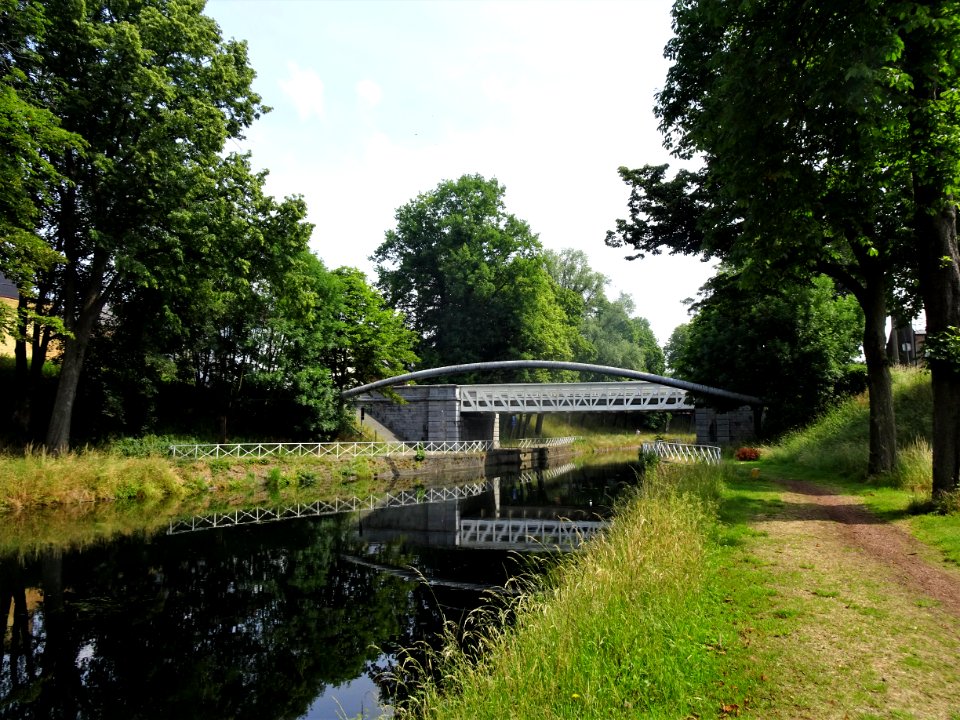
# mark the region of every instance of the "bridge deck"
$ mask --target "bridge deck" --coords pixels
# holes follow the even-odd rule
[[[531,413],[570,412],[649,411],[694,409],[686,391],[649,382],[633,381],[625,382],[500,384],[459,386],[460,412],[484,413],[507,412]]]

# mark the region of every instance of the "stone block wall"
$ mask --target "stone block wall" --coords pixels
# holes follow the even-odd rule
[[[399,403],[376,392],[363,395],[355,400],[356,405],[392,431],[402,441],[443,440],[456,441],[461,439],[461,423],[458,387],[454,385],[438,385],[434,386],[400,386],[393,389],[405,402]]]
[[[747,405],[735,410],[721,413],[709,408],[696,408],[695,417],[697,444],[728,446],[740,446],[754,442],[756,438],[753,409]]]

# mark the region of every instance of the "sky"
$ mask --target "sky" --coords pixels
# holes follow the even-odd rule
[[[209,0],[205,12],[219,23],[224,37],[246,41],[257,78],[253,87],[272,109],[227,149],[252,152],[254,168],[269,170],[267,191],[276,196],[303,195],[315,228],[310,246],[329,269],[345,265],[362,269],[373,282],[376,273],[369,258],[395,224],[396,209],[444,181],[472,173],[496,179],[505,187],[505,209],[528,223],[546,249],[583,249],[593,269],[609,277],[608,298],[627,292],[636,304],[635,314],[647,318],[661,343],[688,317],[684,299],[694,297],[713,269],[695,258],[662,255],[627,262],[627,250],[606,247],[604,236],[626,212],[628,189],[617,173],[618,167],[674,162],[663,146],[652,105],[669,68],[662,51],[671,34],[669,0],[500,0],[434,0],[426,2],[355,0]]]

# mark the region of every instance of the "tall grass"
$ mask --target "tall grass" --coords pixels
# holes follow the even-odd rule
[[[736,636],[713,578],[717,571],[715,553],[716,505],[722,486],[722,468],[682,469],[662,467],[650,475],[637,495],[621,509],[610,532],[590,542],[588,551],[568,557],[552,575],[548,586],[525,594],[514,604],[515,622],[505,630],[498,617],[475,616],[473,628],[494,627],[479,631],[480,659],[475,661],[451,643],[430,661],[440,664],[441,681],[426,684],[397,715],[431,718],[485,718],[678,717],[715,715],[729,684],[743,689],[750,681],[728,676],[721,667],[725,645]]]
[[[155,500],[165,496],[180,497],[187,493],[187,485],[168,460],[159,457],[131,458],[102,454],[77,454],[53,455],[41,450],[29,450],[22,456],[4,456],[2,465],[3,471],[0,475],[0,509],[17,509],[42,505],[79,503],[125,499]]]
[[[816,472],[828,473],[846,479],[865,479],[867,471],[869,447],[869,400],[866,393],[846,400],[826,413],[810,426],[786,436],[766,453],[771,460],[798,464]],[[893,371],[893,390],[900,460],[893,476],[883,479],[899,486],[920,489],[930,484],[929,445],[931,435],[932,393],[928,371],[914,368],[898,368]]]

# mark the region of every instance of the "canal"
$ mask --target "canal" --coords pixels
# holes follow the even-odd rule
[[[636,482],[635,468],[626,462],[612,462],[577,468],[570,466],[513,477],[482,478],[462,497],[444,502],[418,502],[402,507],[280,520],[235,522],[229,527],[211,527],[210,518],[179,518],[160,531],[137,533],[82,547],[35,547],[0,558],[0,616],[3,620],[3,652],[0,667],[0,718],[34,719],[67,718],[367,718],[380,716],[404,691],[394,682],[403,649],[435,642],[446,621],[458,623],[512,578],[530,572],[529,553],[550,557],[558,546],[568,550],[608,520],[616,496]]]

